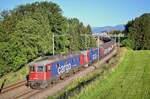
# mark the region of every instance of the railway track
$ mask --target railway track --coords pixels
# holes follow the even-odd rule
[[[30,89],[32,90],[29,90],[25,92],[24,92],[21,94],[14,97],[16,99],[28,99],[33,96],[41,92],[41,90],[36,90]]]
[[[12,98],[17,99],[35,99],[34,96],[36,96],[36,95],[41,93],[54,87],[56,87],[54,86],[60,83],[69,79],[69,77],[74,76],[72,75],[71,75],[66,77],[62,80],[58,80],[60,81],[54,83],[50,85],[45,89],[35,90],[33,89],[27,90],[22,93],[21,93],[18,95]]]
[[[38,99],[36,98],[41,99],[46,98],[40,95],[44,94],[43,93],[43,92],[50,93],[46,91],[50,90],[52,91],[56,89],[57,89],[58,86],[62,86],[61,83],[63,83],[67,81],[68,81],[68,85],[72,80],[72,77],[73,79],[75,75],[71,75],[67,77],[66,77],[62,80],[61,81],[56,83],[45,89],[40,90],[36,90],[30,91],[19,96],[15,97],[15,99]],[[86,68],[87,69],[93,70],[99,67],[91,66]],[[84,72],[84,69],[82,69],[76,73],[76,75],[80,75],[80,73]],[[109,58],[106,58],[106,60],[109,60]],[[87,74],[86,72],[85,74]],[[96,63],[95,64],[96,66]]]
[[[24,81],[20,81],[14,84],[7,86],[2,89],[1,90],[0,95],[15,89],[19,87],[24,86],[26,83],[26,81],[22,80]]]
[[[31,98],[39,95],[39,97],[43,97],[41,96],[45,90],[46,93],[47,89],[38,90],[34,90],[29,88],[25,86],[26,81],[21,81],[19,82],[18,82],[9,86],[3,88],[1,94],[0,92],[0,99],[29,99],[33,99]],[[56,89],[59,90],[62,90],[58,88],[58,89],[56,88],[55,87],[54,85],[59,86],[57,85],[62,86],[64,86],[60,84],[62,83],[58,83],[53,85],[50,87],[52,88],[47,88],[52,92],[48,92],[49,94],[52,93],[51,94],[55,92],[56,91],[57,93]],[[9,95],[9,93],[13,91],[14,89],[13,95],[15,96],[8,96],[7,95],[7,94]],[[67,79],[69,79],[72,77],[67,77],[61,82],[64,83],[63,81],[67,80],[68,81]],[[109,58],[105,58],[103,61],[109,60],[110,56]],[[21,91],[17,90],[22,86]],[[1,96],[3,94],[4,94],[3,97],[3,98]],[[91,68],[94,66],[89,67]],[[5,98],[6,96],[7,96],[7,98]],[[82,73],[82,70],[81,71]],[[78,73],[77,74],[78,76]],[[71,80],[70,81],[71,83]]]

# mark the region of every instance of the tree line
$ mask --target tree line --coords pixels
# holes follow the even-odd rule
[[[128,38],[122,42],[125,45],[135,50],[150,50],[150,13],[146,13],[144,14],[139,17],[135,18],[135,19],[128,22],[125,26],[125,31],[122,32],[128,37]]]
[[[63,12],[61,8],[56,4],[52,2],[48,2],[44,1],[45,2],[37,2],[29,4],[23,5],[21,5],[17,7],[12,10],[5,10],[0,12],[0,77],[12,71],[16,71],[22,67],[29,62],[34,60],[36,58],[43,55],[52,55],[53,47],[53,35],[67,35],[65,36],[56,36],[54,40],[55,46],[55,50],[56,54],[67,53],[74,51],[77,51],[90,48],[95,46],[95,40],[90,36],[82,36],[85,35],[90,35],[92,34],[90,25],[84,26],[82,22],[81,22],[76,18],[67,18],[62,14]]]

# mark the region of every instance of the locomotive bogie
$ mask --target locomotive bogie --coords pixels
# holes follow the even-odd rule
[[[42,89],[48,87],[48,82],[46,81],[41,80],[37,80],[35,81],[28,81],[28,85],[33,89]]]

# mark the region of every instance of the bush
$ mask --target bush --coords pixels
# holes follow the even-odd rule
[[[129,47],[133,49],[133,43],[130,39],[126,39],[121,42],[122,44],[122,46],[127,47]]]

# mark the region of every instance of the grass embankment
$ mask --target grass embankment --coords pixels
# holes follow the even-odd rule
[[[5,79],[6,79],[5,84],[4,82],[4,86],[15,83],[18,81],[27,79],[26,78],[27,73],[28,75],[28,66],[25,66],[16,72],[12,72],[6,75],[1,78],[0,79],[0,88],[1,86]]]
[[[5,85],[3,86],[6,86],[17,82],[21,80],[25,80],[26,78],[26,76],[29,72],[28,64],[25,64],[27,65],[23,65],[25,66],[23,67],[19,70],[15,72],[11,72],[0,78],[0,88],[1,86],[5,79],[6,79]],[[42,59],[42,57],[38,57],[38,58],[34,60],[34,61]]]
[[[124,57],[127,50],[124,48],[121,49],[117,52],[119,52],[115,57],[110,60],[108,64],[105,64],[101,66],[89,74],[83,77],[79,77],[79,78],[74,80],[70,85],[65,87],[65,89],[53,96],[48,97],[48,99],[56,99],[54,98],[60,99],[64,99],[69,98],[76,95],[77,94],[79,94],[84,88],[85,87],[93,82],[98,79],[98,78],[102,80],[103,79],[104,79],[106,75],[112,72],[113,69],[114,71],[115,67],[113,67],[120,63],[123,59],[123,57]],[[92,97],[91,99],[93,99]]]
[[[89,85],[84,88],[79,94],[74,97],[71,98],[74,99],[150,99],[150,51],[137,51],[127,50],[127,52],[123,60],[113,72],[109,74],[102,80],[100,78],[96,80]]]

